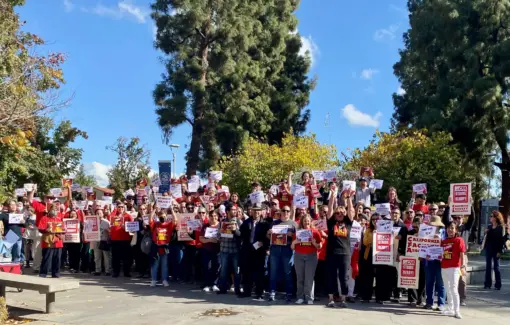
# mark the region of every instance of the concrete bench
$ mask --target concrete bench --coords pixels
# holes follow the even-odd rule
[[[481,266],[477,265],[475,266],[468,266],[466,269],[466,284],[471,285],[484,283],[485,279],[485,266]]]
[[[52,313],[55,304],[56,292],[60,292],[79,288],[79,282],[53,278],[44,278],[40,277],[7,273],[0,273],[0,297],[6,298],[6,287],[10,287],[29,290],[37,291],[41,294],[46,294],[46,313]]]

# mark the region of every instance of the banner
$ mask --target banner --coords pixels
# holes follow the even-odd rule
[[[450,215],[471,215],[471,187],[472,189],[471,183],[458,183],[456,184],[450,184],[450,195],[451,199],[450,206]]]
[[[63,243],[80,243],[80,221],[77,219],[63,219],[65,231]]]
[[[297,184],[292,184],[290,190],[292,195],[298,196],[299,195],[304,195],[305,193],[305,187],[301,185]]]
[[[318,220],[313,220],[312,223],[315,229],[319,231],[326,231],[327,229],[327,219],[316,219]],[[351,235],[352,233],[352,228],[351,230]]]
[[[169,193],[172,197],[176,199],[181,198],[182,198],[183,193],[182,192],[182,185],[180,184],[171,184],[170,187],[170,193]]]
[[[24,214],[21,214],[9,213],[8,217],[9,217],[8,223],[11,224],[21,224],[24,219]]]
[[[160,178],[159,193],[161,193],[168,192],[170,187],[171,179],[171,162],[166,160],[160,160],[162,161],[158,161],[159,171],[159,180]]]
[[[84,216],[84,241],[93,242],[101,241],[100,240],[100,217],[98,216]]]
[[[423,183],[419,183],[421,184],[415,184],[412,186],[413,190],[416,194],[426,194],[427,192],[427,184]]]
[[[222,180],[222,171],[210,171],[209,176],[211,179],[218,182]]]
[[[441,246],[441,239],[437,238],[421,238],[416,236],[409,235],[407,238],[406,247],[406,251],[405,256],[408,257],[419,257],[420,248],[422,245],[431,246]]]
[[[377,213],[382,216],[387,216],[391,214],[391,208],[390,203],[382,203],[380,204],[375,204],[376,210]]]
[[[356,182],[354,181],[349,181],[346,180],[342,181],[342,189],[341,196],[350,195],[354,194],[356,191]]]
[[[393,242],[394,238],[392,232],[386,233],[382,233],[378,232],[373,234],[373,265],[387,265],[394,266],[393,262],[394,248]]]
[[[24,197],[27,193],[25,189],[23,188],[17,188],[19,189],[15,189],[15,195],[18,197]]]
[[[400,288],[414,289],[418,289],[419,283],[419,276],[420,270],[419,272],[420,264],[418,258],[414,257],[401,256],[400,261],[398,267],[398,282],[397,287]]]
[[[369,184],[369,188],[374,189],[382,189],[383,183],[385,181],[377,179],[372,179]]]
[[[200,188],[200,180],[199,176],[195,175],[191,176],[188,182],[188,192],[193,193],[199,192],[198,191],[199,186]]]

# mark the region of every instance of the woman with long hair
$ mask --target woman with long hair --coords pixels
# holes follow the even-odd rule
[[[298,232],[301,230],[306,230],[310,236],[308,237],[306,241],[296,237],[291,244],[291,248],[295,251],[294,260],[297,283],[297,299],[296,304],[301,304],[307,301],[307,304],[312,305],[314,300],[314,277],[318,261],[317,253],[321,246],[321,234],[313,227],[311,215],[305,215],[300,219]]]
[[[492,285],[492,270],[494,270],[495,280],[495,289],[500,291],[502,284],[501,284],[500,261],[500,257],[503,252],[505,237],[505,227],[502,214],[498,211],[493,211],[490,218],[490,223],[488,227],[485,231],[484,247],[486,255],[486,264],[484,289],[490,289]]]
[[[211,231],[207,231],[208,228],[217,229],[219,224],[219,215],[217,211],[214,210],[209,212],[208,222],[203,225],[199,239],[202,244],[202,259],[204,275],[204,286],[203,291],[206,292],[213,291],[217,292],[219,289],[214,282],[217,277],[219,266],[219,244],[215,233],[213,237]]]

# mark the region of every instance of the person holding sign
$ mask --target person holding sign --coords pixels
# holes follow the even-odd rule
[[[269,301],[274,301],[277,287],[277,282],[281,274],[283,274],[286,290],[286,300],[290,303],[294,290],[294,285],[292,275],[292,268],[291,261],[293,253],[291,247],[292,238],[296,231],[297,225],[294,220],[291,219],[291,207],[285,206],[281,211],[280,219],[274,220],[273,227],[267,231],[267,238],[271,240],[270,253],[270,292]],[[277,229],[285,229],[287,230],[283,233],[277,233]]]
[[[107,217],[104,211],[98,206],[95,211],[95,215],[99,216],[100,220],[100,242],[92,242],[93,246],[92,244],[94,254],[95,270],[94,275],[97,276],[101,275],[102,268],[102,264],[104,264],[105,276],[111,276],[111,257],[110,246],[108,243],[110,236],[110,222]]]
[[[126,208],[123,203],[119,203],[114,211],[110,215],[110,221],[111,225],[110,230],[111,239],[112,259],[113,277],[116,278],[120,275],[121,262],[123,267],[123,272],[125,277],[131,277],[130,272],[132,264],[131,235],[125,231],[125,223],[134,221],[133,220],[132,216],[126,212]]]
[[[22,233],[21,228],[25,228],[25,222],[24,218],[17,213],[17,204],[15,200],[10,199],[5,202],[5,206],[7,206],[7,213],[0,213],[0,220],[3,224],[5,234],[11,231],[18,236],[18,241],[11,247],[12,262],[24,263],[25,258],[24,254],[24,250],[22,248]]]
[[[311,215],[305,215],[300,219],[299,226],[296,236],[291,245],[291,248],[296,251],[294,257],[297,285],[297,299],[296,304],[301,304],[305,302],[310,305],[312,305],[314,300],[314,277],[318,261],[317,253],[321,246],[322,239],[320,233],[313,228]]]
[[[466,272],[464,260],[464,254],[466,250],[465,244],[463,239],[457,235],[457,226],[455,223],[451,223],[447,229],[447,239],[442,241],[441,246],[443,249],[443,257],[441,261],[441,272],[443,281],[444,281],[448,299],[448,307],[442,311],[442,315],[453,316],[458,319],[462,319],[460,312],[460,299],[458,289],[459,277]]]
[[[370,206],[377,200],[375,196],[375,188],[369,188],[368,185],[368,178],[366,177],[361,177],[360,179],[359,177],[360,188],[356,189],[355,198],[354,197],[355,202],[359,202],[361,201],[363,202],[365,206]]]
[[[419,265],[418,284],[418,289],[408,289],[408,301],[412,306],[423,307],[423,303],[425,302],[425,278],[426,280],[425,271],[425,265],[426,261],[421,260]],[[412,228],[407,231],[407,236],[416,236],[418,235],[421,222],[421,218],[415,217],[412,221]],[[399,253],[402,248],[405,252],[407,239],[399,241]]]
[[[218,292],[219,288],[215,285],[214,281],[216,280],[219,266],[219,246],[217,237],[219,222],[219,213],[215,210],[211,210],[209,213],[208,223],[203,224],[199,239],[202,244],[202,262],[204,274],[204,284],[203,291],[207,292],[211,291]]]
[[[51,265],[51,274],[53,278],[60,278],[61,256],[63,245],[62,234],[59,230],[63,228],[63,221],[62,214],[58,212],[57,204],[51,204],[47,215],[42,218],[39,223],[38,228],[42,235],[41,245],[42,247],[42,258],[39,276],[42,277],[47,277],[50,265]],[[62,228],[57,226],[62,224]],[[56,224],[56,227],[51,226]]]
[[[241,234],[239,230],[240,222],[235,216],[237,215],[237,207],[231,204],[226,207],[227,218],[219,224],[219,228],[220,230],[217,235],[220,246],[220,263],[221,265],[219,281],[219,289],[218,294],[226,294],[228,289],[228,281],[231,274],[234,273],[234,282],[235,292],[237,295],[241,295],[240,286],[239,261],[239,242]]]
[[[347,308],[346,299],[348,292],[348,271],[351,259],[350,238],[350,232],[355,212],[352,203],[352,193],[347,194],[344,198],[344,206],[338,206],[337,193],[333,193],[330,199],[328,208],[329,212],[327,225],[328,229],[328,242],[326,256],[328,271],[328,294],[329,298],[328,307],[335,307],[334,295],[337,291],[339,280],[341,289],[340,302],[340,307]]]
[[[311,175],[311,173],[307,171],[306,171],[301,174],[301,180],[302,184],[301,185],[305,187],[305,191],[304,195],[308,197],[308,204],[310,215],[315,218],[315,205],[316,201],[312,190],[312,185],[316,187],[316,185],[315,181]],[[289,188],[292,187],[292,176],[295,174],[291,171],[289,174]]]
[[[64,248],[67,252],[69,263],[69,269],[70,273],[78,273],[80,269],[80,265],[81,249],[82,245],[81,240],[77,242],[68,242],[64,243]],[[78,220],[78,216],[77,211],[71,210],[67,216],[66,214],[66,219],[71,219]],[[82,226],[80,221],[78,226],[79,230],[80,234]]]
[[[438,310],[442,312],[444,310],[445,300],[445,289],[443,279],[441,273],[441,261],[437,260],[430,260],[425,262],[426,288],[426,304],[425,309],[432,309],[434,301],[434,289],[437,293],[438,304]],[[436,227],[436,233],[432,237],[441,239],[440,233],[442,228],[443,230],[445,226],[441,221],[441,218],[437,216],[434,216],[429,223],[430,226]]]
[[[158,279],[158,272],[161,271],[162,283],[164,287],[169,287],[168,278],[168,266],[169,244],[175,228],[175,222],[167,220],[167,215],[165,211],[160,211],[157,215],[157,221],[154,220],[155,211],[152,209],[149,220],[149,226],[151,231],[153,244],[149,256],[151,272],[151,287],[155,287]]]

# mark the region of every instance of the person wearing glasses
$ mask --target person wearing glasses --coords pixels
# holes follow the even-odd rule
[[[121,202],[110,215],[110,225],[111,223],[110,232],[111,240],[112,262],[113,277],[116,278],[120,276],[121,263],[123,267],[123,273],[125,277],[131,277],[130,272],[133,260],[131,246],[131,236],[125,229],[125,223],[134,221],[133,220],[132,216],[126,212],[126,206]]]

